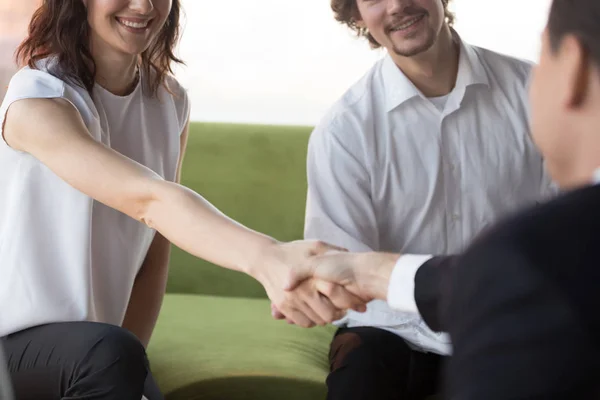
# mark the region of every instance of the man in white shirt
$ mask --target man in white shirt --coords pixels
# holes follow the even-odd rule
[[[295,279],[314,277],[345,285],[347,290],[365,298],[387,299],[392,307],[409,315],[421,315],[434,331],[448,331],[452,339],[453,353],[444,372],[445,389],[443,398],[447,400],[580,399],[600,398],[600,384],[597,377],[600,366],[600,317],[598,313],[600,302],[598,257],[600,221],[600,92],[600,3],[596,0],[553,0],[548,26],[543,35],[540,64],[536,69],[531,88],[532,134],[546,161],[549,174],[566,194],[538,207],[532,207],[497,224],[482,234],[459,256],[414,256],[380,252],[342,253],[324,256],[309,271],[296,271]],[[402,207],[402,202],[389,208]]]
[[[358,252],[378,251],[420,254],[451,254],[463,250],[476,234],[508,212],[539,201],[551,193],[551,184],[544,172],[543,161],[531,140],[529,132],[526,89],[531,64],[464,43],[451,27],[452,19],[447,0],[331,0],[336,18],[367,38],[373,47],[384,47],[388,53],[333,106],[311,135],[308,153],[308,191],[305,233],[306,239],[319,239]],[[331,372],[327,380],[330,399],[423,399],[436,392],[441,356],[451,353],[448,335],[431,331],[417,314],[393,311],[384,301],[373,301],[365,313],[350,312],[337,324],[341,327],[331,345]],[[425,260],[424,256],[404,257],[404,270],[414,269]]]

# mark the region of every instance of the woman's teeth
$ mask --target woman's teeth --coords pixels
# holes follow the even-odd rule
[[[118,19],[119,22],[124,25],[133,28],[138,29],[142,29],[147,27],[150,21],[138,22],[134,22],[126,20],[120,19]]]

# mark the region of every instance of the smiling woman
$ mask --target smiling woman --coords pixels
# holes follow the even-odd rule
[[[42,5],[35,13],[31,21],[29,36],[18,49],[17,57],[20,62],[34,69],[37,62],[51,55],[60,55],[58,62],[63,77],[83,86],[91,92],[97,78],[107,87],[110,83],[110,77],[96,74],[98,69],[109,72],[112,68],[107,65],[96,65],[104,60],[110,63],[120,59],[120,54],[140,55],[142,69],[150,79],[148,83],[151,93],[155,94],[168,73],[172,73],[171,62],[181,62],[173,53],[179,36],[180,1],[139,1],[132,7],[128,5],[131,1],[117,0],[100,2],[87,0],[74,1],[44,1]],[[129,65],[125,66],[131,74],[138,60],[129,58]],[[107,55],[101,58],[93,57],[93,53]]]
[[[23,67],[12,79],[0,110],[0,215],[0,344],[5,347],[17,398],[140,399],[143,393],[149,400],[163,399],[151,375],[145,351],[154,328],[165,290],[170,242],[195,256],[224,267],[249,274],[261,283],[274,304],[295,324],[307,327],[333,321],[347,308],[358,308],[361,300],[344,291],[334,300],[321,296],[312,283],[292,293],[283,290],[293,268],[312,262],[313,257],[332,248],[322,243],[307,241],[284,243],[247,228],[225,216],[195,192],[178,184],[188,135],[190,106],[187,93],[171,73],[171,66],[179,61],[173,54],[179,31],[179,0],[44,0],[31,20],[28,36],[19,48],[18,58]]]

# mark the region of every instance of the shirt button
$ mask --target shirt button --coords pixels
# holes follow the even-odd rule
[[[454,213],[453,215],[452,213],[451,219],[454,221],[458,221],[460,219],[460,215],[456,213]]]
[[[453,163],[451,163],[450,166],[450,170],[454,172],[456,169],[456,165]]]

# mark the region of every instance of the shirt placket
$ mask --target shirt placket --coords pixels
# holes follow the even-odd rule
[[[444,186],[444,191],[446,208],[444,217],[446,229],[446,252],[451,253],[457,252],[460,247],[462,236],[462,223],[464,216],[462,215],[461,192],[461,175],[460,150],[459,146],[460,140],[460,133],[457,129],[453,129],[453,120],[452,115],[442,115],[440,123],[440,129],[442,164],[441,164]]]

